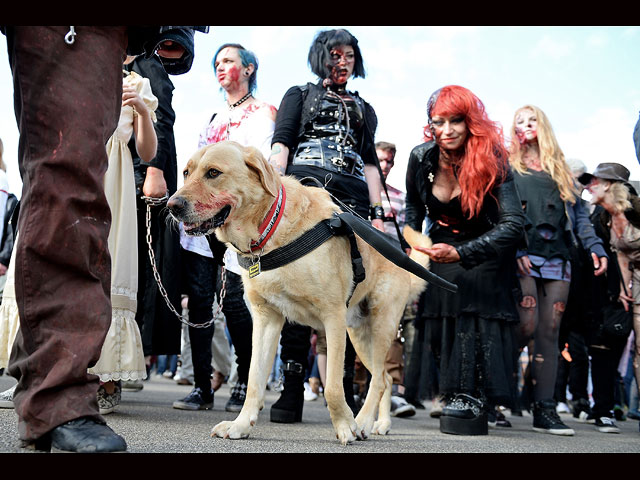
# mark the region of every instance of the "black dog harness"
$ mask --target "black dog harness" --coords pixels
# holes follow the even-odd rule
[[[455,293],[458,287],[426,269],[397,248],[383,233],[378,231],[369,224],[352,213],[340,213],[336,212],[331,219],[325,219],[290,243],[263,255],[246,256],[238,254],[239,265],[249,271],[250,278],[257,276],[260,272],[278,268],[294,261],[302,257],[336,235],[345,235],[349,238],[351,249],[352,268],[354,273],[354,289],[365,277],[365,271],[360,253],[357,247],[355,233],[390,261],[396,265],[433,284]]]
[[[352,292],[358,284],[364,280],[366,275],[361,255],[357,247],[356,239],[352,228],[342,219],[341,214],[335,213],[333,217],[322,221],[290,243],[263,255],[244,256],[238,253],[238,261],[240,266],[249,271],[249,277],[253,278],[262,272],[279,268],[304,256],[318,247],[334,236],[345,236],[349,239],[350,245],[354,285]]]
[[[420,265],[393,244],[387,236],[356,215],[350,212],[335,212],[332,217],[321,221],[312,228],[290,243],[263,255],[255,252],[261,251],[264,245],[273,233],[283,213],[286,194],[282,185],[277,199],[260,227],[261,236],[259,241],[251,243],[250,252],[237,255],[239,265],[249,271],[249,278],[253,278],[262,272],[279,268],[300,258],[312,251],[334,236],[345,236],[349,239],[354,283],[347,305],[357,285],[365,279],[366,274],[361,256],[357,246],[355,233],[394,264],[435,285],[453,292],[457,292],[457,286],[434,274]]]

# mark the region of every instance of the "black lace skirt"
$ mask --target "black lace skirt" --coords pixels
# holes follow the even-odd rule
[[[491,404],[511,407],[516,396],[517,380],[517,351],[515,339],[515,323],[487,319],[471,314],[462,313],[456,317],[450,317],[432,321],[442,321],[442,332],[440,350],[440,394],[466,393],[475,397],[488,400]]]
[[[476,397],[483,397],[495,405],[511,406],[515,397],[518,353],[515,338],[515,329],[519,321],[516,305],[519,290],[514,265],[500,260],[486,262],[468,270],[458,263],[448,264],[432,263],[430,267],[432,272],[458,285],[458,290],[455,294],[429,284],[425,292],[423,316],[427,322],[439,322],[442,330],[440,348],[440,394],[466,393]]]

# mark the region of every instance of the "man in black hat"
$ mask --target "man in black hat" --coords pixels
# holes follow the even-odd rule
[[[625,216],[636,228],[640,228],[640,199],[635,188],[629,181],[630,173],[628,169],[622,165],[617,163],[600,163],[592,174],[586,173],[578,177],[578,181],[584,186],[588,186],[596,179],[602,179],[611,182],[621,182],[628,188],[630,193],[629,198],[632,208],[628,209],[624,212]]]
[[[633,195],[638,195],[635,189],[629,182],[630,173],[628,169],[622,165],[617,163],[600,163],[592,174],[585,173],[578,178],[579,182],[586,186],[590,184],[594,177],[611,181],[622,182],[628,187]]]
[[[621,356],[627,341],[625,337],[617,338],[603,334],[602,326],[607,306],[620,302],[626,311],[634,306],[636,296],[620,287],[629,285],[631,278],[627,263],[631,258],[628,253],[635,251],[634,243],[622,238],[629,222],[634,225],[633,216],[637,220],[640,216],[636,191],[629,182],[629,170],[618,163],[603,163],[598,165],[593,173],[580,176],[579,181],[586,186],[592,195],[591,203],[596,206],[591,216],[591,220],[597,234],[603,241],[611,262],[606,275],[598,279],[592,278],[585,296],[585,302],[591,303],[591,313],[587,323],[589,352],[591,359],[591,371],[594,403],[591,414],[587,417],[586,421],[594,421],[597,430],[604,433],[617,433],[621,430],[615,424],[613,413],[616,371]],[[627,189],[619,188],[620,184],[625,185]]]

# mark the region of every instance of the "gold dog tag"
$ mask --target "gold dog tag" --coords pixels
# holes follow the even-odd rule
[[[250,266],[248,270],[249,272],[249,278],[253,278],[260,274],[261,272],[260,260],[258,259],[255,263]]]

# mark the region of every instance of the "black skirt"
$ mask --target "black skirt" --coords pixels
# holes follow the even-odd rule
[[[467,269],[459,263],[444,264],[432,262],[430,268],[433,273],[458,285],[458,291],[453,293],[429,284],[425,292],[423,316],[426,321],[439,322],[442,332],[440,348],[440,394],[466,393],[475,397],[484,398],[494,405],[512,406],[517,386],[517,350],[515,338],[515,328],[519,321],[516,303],[519,293],[519,288],[515,274],[515,252],[510,252],[501,257]],[[436,237],[431,239],[436,243],[445,241]],[[445,243],[454,244],[450,238]]]

